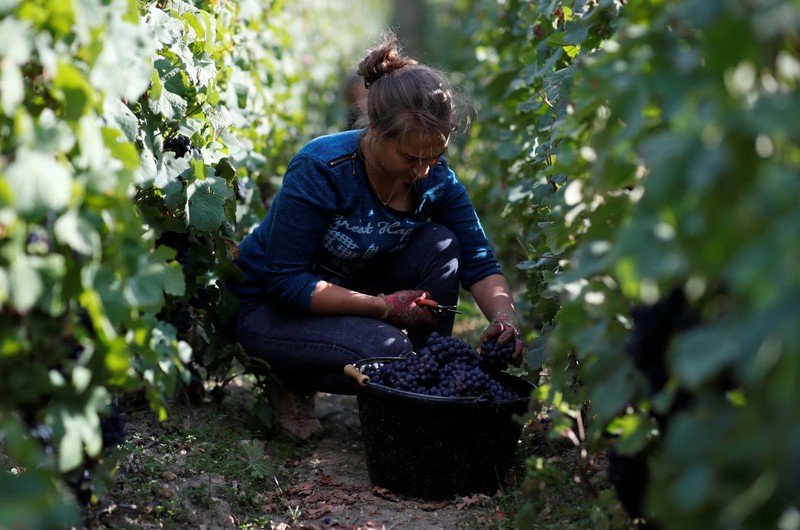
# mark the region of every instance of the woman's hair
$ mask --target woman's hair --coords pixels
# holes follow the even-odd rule
[[[444,73],[402,55],[394,34],[389,33],[384,36],[383,42],[369,52],[359,65],[356,73],[362,77],[367,88],[366,109],[356,122],[356,127],[370,127],[377,138],[388,139],[401,137],[408,129],[420,129],[425,133],[439,133],[445,139],[454,132],[469,127],[469,118],[463,111],[462,96],[455,91]]]

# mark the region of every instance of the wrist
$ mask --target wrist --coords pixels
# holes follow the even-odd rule
[[[381,303],[377,304],[380,308],[381,314],[382,315],[378,317],[381,321],[387,319],[391,314],[392,310],[392,306],[387,298],[382,294],[381,294],[376,297]]]

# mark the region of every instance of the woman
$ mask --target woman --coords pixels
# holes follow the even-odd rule
[[[451,136],[462,122],[453,91],[442,73],[401,55],[392,34],[360,63],[358,72],[367,88],[366,111],[358,123],[362,128],[317,138],[302,148],[290,162],[282,184],[264,221],[240,243],[239,264],[246,278],[236,289],[241,304],[234,332],[249,356],[266,360],[279,382],[275,406],[278,426],[301,441],[322,431],[314,412],[314,392],[354,393],[354,386],[343,374],[343,366],[371,357],[404,355],[423,345],[432,331],[451,335],[454,315],[439,315],[424,304],[456,305],[460,285],[469,290],[490,323],[480,340],[516,341],[516,356],[522,348],[510,290],[465,189],[444,158]]]

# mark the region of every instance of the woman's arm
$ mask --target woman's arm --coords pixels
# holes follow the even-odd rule
[[[505,277],[500,274],[492,274],[471,285],[470,291],[473,297],[486,318],[490,321],[500,316],[512,319],[515,323],[517,320],[514,305],[510,292],[510,288]]]
[[[480,349],[484,343],[495,340],[501,344],[514,343],[514,357],[519,361],[523,346],[510,288],[504,276],[500,274],[491,274],[473,284],[470,291],[479,307],[490,323],[480,338],[476,347]]]
[[[377,318],[402,329],[410,330],[415,329],[433,329],[441,316],[418,302],[428,296],[427,292],[420,290],[404,290],[385,295],[373,296],[350,290],[324,281],[318,281],[311,300],[310,309],[312,313],[321,314],[346,314]]]
[[[387,309],[387,304],[382,298],[347,289],[322,280],[317,283],[312,296],[310,306],[311,312],[317,314],[346,314],[377,318],[383,317]]]

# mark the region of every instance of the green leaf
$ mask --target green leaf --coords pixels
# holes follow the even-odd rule
[[[160,166],[160,162],[157,162],[156,157],[153,151],[149,149],[142,149],[139,154],[139,169],[135,172],[134,181],[138,186],[145,188],[154,185],[155,180],[159,174]]]
[[[187,223],[199,230],[212,232],[218,230],[225,220],[224,213],[224,200],[232,198],[232,192],[224,179],[208,175],[205,180],[198,180],[190,184],[187,192],[188,202]]]
[[[196,88],[188,75],[187,71],[166,60],[156,60],[155,65],[163,82],[165,90],[166,90],[185,99],[193,99],[193,96],[196,92]],[[191,56],[183,58],[191,62]]]
[[[549,361],[547,353],[547,345],[545,337],[540,336],[535,338],[532,342],[530,348],[527,353],[526,360],[526,364],[529,369],[533,371],[538,370]]]
[[[17,476],[7,473],[0,474],[0,528],[40,528],[67,528],[78,527],[81,523],[81,515],[73,499],[64,493],[47,468],[43,470],[37,469],[29,469]]]
[[[59,471],[65,472],[79,467],[83,461],[84,447],[89,457],[97,456],[102,449],[102,439],[99,416],[97,412],[105,403],[107,399],[106,390],[102,387],[94,387],[80,410],[76,410],[63,406],[57,406],[54,411],[64,428],[64,434],[59,445],[58,458]]]
[[[147,90],[153,70],[151,58],[156,49],[156,43],[147,32],[143,32],[139,25],[126,22],[115,16],[108,23],[106,30],[100,36],[102,46],[99,55],[94,62],[89,78],[93,86],[111,98],[120,99],[136,100]]]
[[[139,168],[139,156],[138,151],[133,143],[126,141],[123,135],[118,130],[105,127],[102,130],[102,134],[105,145],[114,159],[122,163],[122,167],[127,170],[134,170]]]
[[[44,283],[40,274],[32,264],[30,259],[27,255],[22,254],[10,264],[9,273],[9,285],[10,289],[9,300],[14,308],[21,313],[25,313],[33,307],[44,292]]]
[[[127,105],[117,98],[105,98],[103,106],[103,114],[108,124],[114,127],[123,133],[128,142],[132,143],[136,141],[139,134],[139,126],[137,118]]]
[[[73,177],[66,168],[52,157],[38,152],[23,150],[18,150],[16,159],[7,170],[6,177],[14,195],[13,204],[20,213],[31,217],[38,216],[49,210],[54,210],[58,211],[66,207],[71,197]]]
[[[0,74],[0,105],[4,114],[9,117],[12,116],[24,99],[25,93],[24,79],[20,68],[14,63],[8,61],[2,63]]]
[[[182,267],[178,262],[168,263],[164,273],[164,290],[167,294],[178,297],[185,295],[186,282]]]
[[[63,61],[59,64],[58,69],[53,81],[55,88],[59,90],[64,105],[65,119],[72,121],[76,121],[88,113],[94,104],[95,94],[93,87],[89,81],[78,68],[71,64]]]
[[[199,19],[191,12],[187,11],[182,14],[182,18],[194,32],[196,40],[201,40],[205,39],[205,30]]]
[[[205,32],[205,40],[203,50],[206,54],[212,54],[215,41],[215,25],[216,19],[212,18],[210,14],[204,10],[200,12],[203,18],[205,25],[207,29]]]
[[[161,8],[155,3],[150,5],[148,12],[141,22],[154,36],[157,41],[169,47],[180,39],[183,32],[184,23]]]
[[[563,38],[563,42],[578,46],[583,43],[589,34],[590,28],[581,24],[567,24],[568,29]]]
[[[91,266],[85,266],[82,272],[82,279],[85,287],[83,292],[79,296],[79,300],[81,307],[85,309],[90,316],[92,324],[100,338],[107,340],[113,339],[116,335],[115,324],[118,322],[114,319],[116,312],[113,304],[109,304],[108,299],[112,298],[107,294],[111,292],[108,287],[109,283],[100,286],[105,289],[104,295],[97,291],[92,289],[93,285],[93,278],[91,278],[95,268]],[[112,312],[109,316],[109,308]],[[106,277],[111,276],[106,273]]]
[[[155,60],[156,74],[159,80],[158,84],[153,83],[148,100],[150,110],[155,113],[162,114],[169,119],[181,119],[186,113],[189,103],[182,97],[186,92],[186,86],[183,80],[184,73],[169,61],[165,59]]]
[[[187,188],[182,182],[175,180],[165,186],[162,190],[164,194],[164,204],[170,212],[185,211],[187,202]],[[181,228],[185,228],[185,220],[180,219]],[[185,175],[189,170],[183,174]]]
[[[82,394],[90,385],[92,377],[92,373],[90,369],[84,366],[78,365],[72,370],[72,384],[78,394]]]
[[[222,130],[229,126],[233,123],[233,119],[229,111],[223,105],[217,105],[216,107],[212,107],[205,109],[209,122],[209,123],[218,136]]]
[[[713,483],[713,472],[710,466],[699,462],[698,465],[690,469],[685,470],[676,480],[671,490],[673,496],[676,504],[683,510],[690,511],[702,505],[708,495]]]
[[[109,373],[109,386],[123,386],[130,377],[130,370],[132,363],[129,347],[123,340],[117,339],[109,343],[109,347],[104,358],[104,365]]]
[[[9,301],[10,292],[9,271],[4,268],[0,268],[0,308]]]
[[[168,119],[179,119],[183,117],[188,107],[187,103],[182,97],[167,90],[163,90],[158,98],[151,98],[147,100],[151,111],[157,114],[161,114]]]
[[[65,255],[52,253],[45,256],[32,256],[31,261],[33,265],[40,273],[45,285],[48,286],[38,303],[39,308],[49,314],[55,316],[63,314],[64,308],[64,292],[72,286],[65,284],[66,264]]]
[[[567,239],[570,233],[569,228],[567,226],[553,222],[541,223],[540,227],[545,234],[548,246],[552,255],[559,255],[570,245]]]
[[[162,94],[164,90],[164,86],[159,75],[158,71],[153,71],[151,78],[149,91],[148,92],[148,101],[161,98]]]
[[[157,164],[157,173],[154,179],[153,183],[156,187],[164,189],[175,182],[175,180],[191,167],[189,157],[176,158],[174,153],[170,152],[165,152]]]
[[[246,441],[241,444],[245,452],[248,462],[248,466],[247,467],[254,478],[265,478],[270,474],[271,470],[268,460],[265,457],[263,448],[258,442],[252,441]]]
[[[219,161],[230,156],[228,146],[216,141],[212,141],[203,148],[202,152],[203,162],[208,165],[213,165],[218,164]]]
[[[592,408],[601,420],[609,420],[623,411],[630,402],[631,397],[635,394],[636,387],[634,379],[631,375],[630,370],[625,369],[621,369],[616,371],[604,380],[595,382],[592,386]]]
[[[727,326],[724,320],[716,324],[688,331],[677,339],[674,355],[674,360],[679,379],[690,388],[696,388],[725,369],[741,352],[741,346],[737,334],[733,333],[734,328]],[[728,328],[729,333],[720,333]]]
[[[99,256],[101,251],[101,244],[100,237],[92,225],[75,210],[71,209],[58,218],[54,226],[54,233],[58,241],[69,246],[75,251],[86,256]]]
[[[150,263],[130,277],[126,283],[124,291],[125,298],[131,306],[148,309],[158,309],[164,304],[164,292],[179,296],[184,294],[185,285],[182,271],[179,264]]]
[[[66,472],[76,468],[83,462],[83,445],[81,437],[81,432],[83,429],[83,425],[80,419],[74,419],[73,416],[64,410],[61,417],[61,422],[64,426],[65,432],[60,441],[58,452],[58,467],[60,472]]]
[[[10,16],[9,17],[3,16],[0,20],[0,49],[3,58],[18,66],[25,64],[30,60],[33,48],[33,39],[34,31],[29,22]],[[4,10],[0,8],[0,15],[5,15]],[[15,6],[10,5],[5,8],[9,10]]]
[[[615,447],[620,454],[626,454],[631,455],[641,451],[645,448],[653,430],[653,426],[648,420],[637,414],[628,414],[616,418],[609,423],[608,431],[619,437]]]
[[[216,165],[214,175],[225,179],[228,184],[232,186],[234,178],[236,178],[236,170],[231,164],[232,160],[228,157],[220,160]]]

